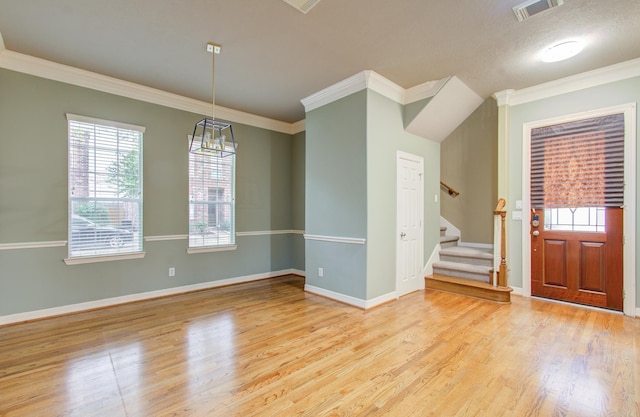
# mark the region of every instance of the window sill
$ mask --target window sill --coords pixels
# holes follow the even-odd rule
[[[130,253],[114,255],[100,256],[94,256],[71,258],[67,258],[63,260],[66,265],[75,265],[93,263],[113,261],[127,260],[132,259],[140,259],[145,257],[146,253],[144,252],[138,252],[136,253]]]
[[[193,254],[213,252],[230,251],[235,250],[237,249],[237,245],[223,245],[225,246],[205,247],[200,247],[188,248],[187,251],[188,254]]]

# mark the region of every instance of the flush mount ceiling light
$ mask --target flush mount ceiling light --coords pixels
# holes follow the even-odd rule
[[[205,118],[196,123],[190,143],[189,152],[198,154],[221,157],[235,155],[237,147],[235,141],[231,124],[215,119],[215,56],[221,53],[221,46],[214,43],[207,43],[207,52],[212,53],[212,109],[211,118]]]
[[[305,14],[315,6],[320,0],[282,0],[286,3],[295,8],[301,12]]]
[[[567,41],[555,45],[549,48],[543,52],[542,57],[542,61],[548,63],[561,61],[572,57],[578,54],[582,51],[583,47],[582,43],[578,41]]]

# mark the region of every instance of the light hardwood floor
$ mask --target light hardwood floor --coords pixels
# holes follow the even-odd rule
[[[640,321],[615,314],[514,296],[511,305],[502,305],[432,290],[417,292],[367,312],[304,292],[301,277],[288,276],[269,280],[126,305],[102,310],[0,328],[0,416],[9,416],[321,416],[640,416]]]

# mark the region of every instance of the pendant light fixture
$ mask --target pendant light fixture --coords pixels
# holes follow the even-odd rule
[[[220,54],[221,50],[221,46],[217,44],[209,42],[207,45],[207,52],[212,53],[212,110],[210,118],[205,118],[196,123],[190,143],[189,152],[204,155],[219,157],[224,157],[236,154],[236,145],[231,124],[226,122],[215,119],[215,56]]]

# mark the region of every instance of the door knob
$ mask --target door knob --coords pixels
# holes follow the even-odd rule
[[[537,237],[538,235],[539,237],[540,232],[538,230],[534,230],[532,233],[532,235]]]

